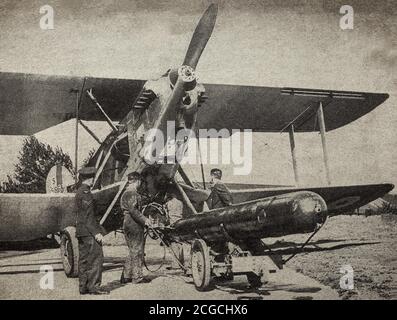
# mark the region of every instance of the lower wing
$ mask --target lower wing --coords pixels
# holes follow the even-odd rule
[[[394,188],[394,184],[385,184],[354,185],[350,186],[332,186],[299,188],[295,187],[267,188],[244,188],[232,190],[233,198],[234,203],[238,203],[251,200],[262,198],[298,191],[311,191],[317,193],[326,201],[329,214],[335,214],[342,213],[356,209],[378,198],[383,196],[389,192]]]

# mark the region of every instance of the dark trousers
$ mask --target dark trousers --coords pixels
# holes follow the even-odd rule
[[[123,274],[125,279],[140,280],[143,276],[142,270],[143,266],[144,242],[143,243],[144,233],[144,228],[133,219],[129,214],[125,214],[123,224],[123,229],[126,242],[129,252],[124,265]]]
[[[78,238],[79,248],[79,287],[80,293],[83,293],[95,291],[101,284],[102,276],[102,268],[104,259],[102,246],[91,236],[87,236]]]

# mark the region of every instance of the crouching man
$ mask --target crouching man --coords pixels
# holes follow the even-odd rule
[[[123,229],[129,253],[126,259],[120,281],[121,284],[131,283],[135,284],[149,282],[149,280],[144,278],[142,270],[143,266],[144,242],[144,231],[145,227],[150,227],[150,220],[142,214],[142,196],[140,193],[142,180],[141,175],[137,172],[128,173],[128,184],[120,200],[120,205],[124,214]]]

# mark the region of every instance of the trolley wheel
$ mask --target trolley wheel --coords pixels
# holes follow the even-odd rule
[[[61,258],[64,270],[67,277],[74,278],[78,276],[78,262],[79,258],[78,245],[78,240],[76,237],[76,228],[72,226],[69,226],[62,231],[61,234],[60,248],[61,252]]]
[[[205,291],[210,288],[211,276],[211,263],[210,258],[209,249],[204,240],[198,239],[193,242],[191,252],[191,266],[193,281],[195,286],[197,290],[201,291]]]

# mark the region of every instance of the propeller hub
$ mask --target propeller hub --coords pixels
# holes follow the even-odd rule
[[[191,67],[186,65],[182,65],[178,70],[178,75],[181,79],[183,82],[188,83],[192,82],[196,80],[196,75],[194,69]]]
[[[182,80],[183,81],[185,85],[184,86],[185,90],[189,91],[194,89],[196,86],[196,75],[195,70],[191,67],[186,65],[182,65],[178,70],[178,78]]]

